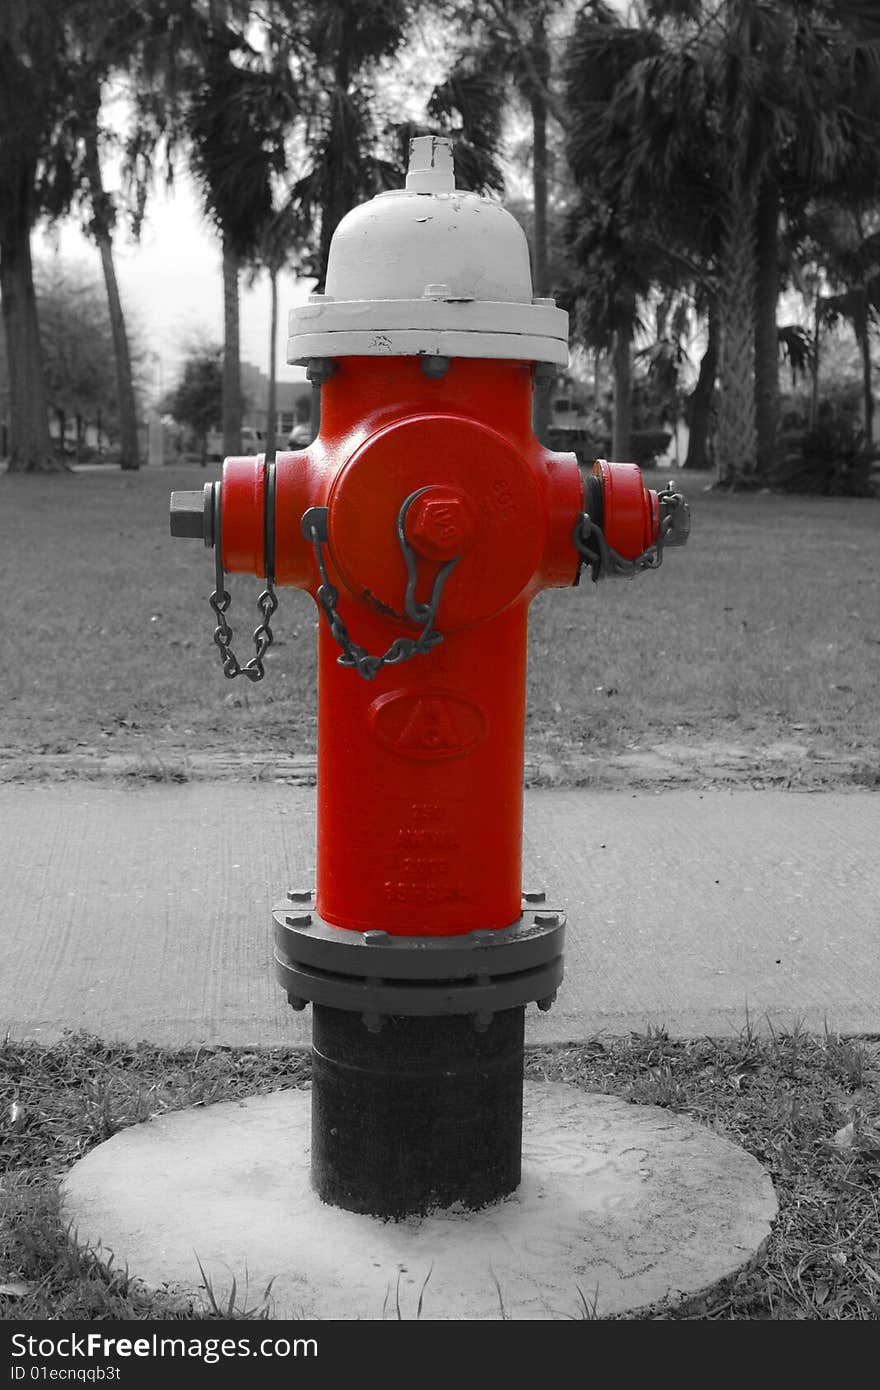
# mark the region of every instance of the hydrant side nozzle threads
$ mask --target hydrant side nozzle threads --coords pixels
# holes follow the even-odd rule
[[[670,481],[660,494],[644,487],[641,471],[637,465],[596,460],[590,473],[584,476],[584,511],[578,518],[572,534],[573,543],[590,570],[594,581],[612,575],[630,578],[645,569],[660,567],[665,545],[679,546],[686,543],[690,526],[689,508],[683,495],[676,491]]]

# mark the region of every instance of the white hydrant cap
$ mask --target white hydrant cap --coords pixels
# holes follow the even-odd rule
[[[383,193],[350,211],[338,225],[330,245],[325,294],[312,294],[308,303],[290,311],[287,361],[303,363],[314,357],[389,355],[498,358],[568,364],[568,315],[550,299],[533,299],[528,245],[520,224],[497,200],[455,189],[451,140],[444,137],[424,136],[411,140],[406,188]]]

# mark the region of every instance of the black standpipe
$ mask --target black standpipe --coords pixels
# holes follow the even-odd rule
[[[525,1004],[531,1000],[548,1010],[563,975],[564,914],[525,901],[520,919],[504,930],[479,929],[453,937],[401,937],[378,930],[361,933],[336,927],[320,919],[312,894],[294,889],[274,910],[276,974],[295,1010],[313,1004],[311,1182],[322,1201],[350,1211],[393,1220],[451,1208],[477,1210],[512,1194],[521,1181]]]
[[[368,1032],[359,1015],[319,1005],[313,1008],[311,1181],[321,1200],[351,1211],[395,1219],[457,1205],[478,1210],[514,1192],[521,1179],[524,1007],[497,1012],[484,1032],[477,1031],[467,1015],[432,1018],[388,1017],[378,1032]]]

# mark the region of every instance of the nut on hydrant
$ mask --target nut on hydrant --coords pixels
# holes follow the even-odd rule
[[[406,536],[415,551],[429,559],[437,561],[447,561],[469,549],[475,538],[477,522],[473,509],[466,496],[448,488],[427,488],[415,498],[406,515],[405,530]]]
[[[520,1182],[524,1013],[529,1002],[548,1009],[562,980],[565,916],[534,889],[522,900],[522,796],[528,607],[540,589],[576,585],[585,568],[594,580],[658,567],[665,548],[685,542],[688,506],[676,489],[647,490],[638,467],[549,451],[532,434],[534,372],[568,364],[568,316],[550,300],[533,298],[527,241],[516,220],[496,201],[455,188],[450,141],[421,136],[412,141],[407,185],[354,209],[338,224],[330,249],[325,292],[291,311],[288,361],[303,364],[320,396],[320,433],[310,447],[274,458],[227,458],[220,483],[172,499],[172,531],[202,537],[215,548],[215,636],[226,675],[262,678],[278,585],[311,592],[319,611],[316,891],[300,914],[284,901],[275,910],[275,974],[295,1006],[313,1004],[312,1182],[325,1202],[394,1218],[456,1203],[476,1208],[512,1192]],[[266,576],[253,657],[243,663],[233,654],[227,574]]]

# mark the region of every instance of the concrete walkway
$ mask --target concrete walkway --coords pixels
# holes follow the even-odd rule
[[[673,1036],[736,1035],[749,1020],[757,1029],[793,1027],[880,1035],[880,794],[868,792],[806,794],[771,790],[628,792],[539,789],[526,793],[524,887],[539,887],[568,913],[565,982],[550,1013],[527,1009],[527,1040],[566,1042],[664,1025]],[[273,975],[271,906],[291,884],[311,884],[314,855],[314,789],[275,783],[213,782],[122,787],[115,783],[0,784],[0,1033],[51,1043],[64,1029],[83,1029],[104,1038],[165,1044],[308,1045],[311,1016],[290,1011]]]

